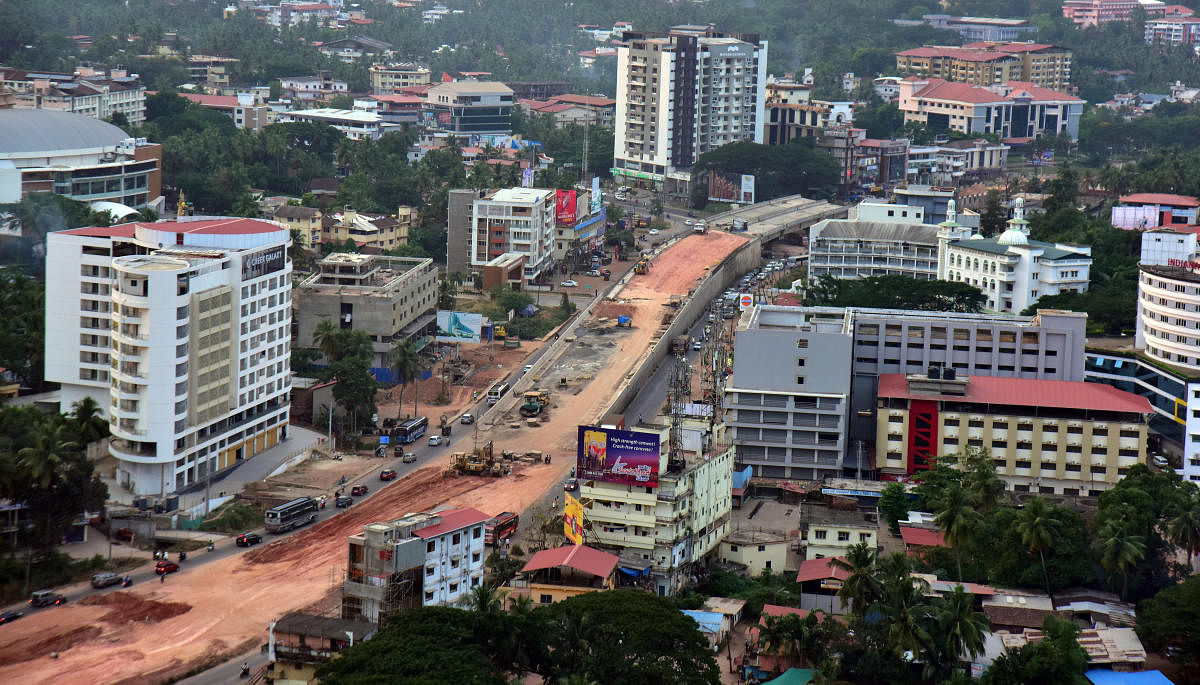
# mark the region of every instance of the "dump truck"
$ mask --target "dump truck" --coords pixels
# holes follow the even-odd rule
[[[687,335],[681,335],[676,337],[672,340],[671,349],[672,353],[679,355],[686,354],[690,341],[690,337]]]

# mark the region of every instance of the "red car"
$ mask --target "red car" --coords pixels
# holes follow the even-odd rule
[[[397,471],[390,469],[385,469],[380,472],[379,477],[380,481],[389,481],[395,479],[397,476]]]
[[[169,561],[158,561],[155,567],[155,575],[162,575],[170,573],[177,572],[180,568],[179,564]]]
[[[368,489],[366,485],[356,485],[351,488],[350,494],[353,496],[362,496],[368,494]]]

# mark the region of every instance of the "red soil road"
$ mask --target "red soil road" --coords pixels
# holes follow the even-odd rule
[[[496,479],[477,477],[442,478],[448,454],[327,521],[244,554],[173,573],[163,585],[155,581],[117,594],[135,598],[70,604],[32,613],[17,625],[18,630],[0,630],[0,683],[153,683],[170,681],[201,666],[236,656],[266,641],[268,622],[286,612],[302,609],[336,589],[345,573],[346,536],[362,531],[363,525],[445,505],[475,507],[487,513],[522,511],[566,476],[574,461],[576,425],[598,420],[620,388],[648,352],[650,342],[658,332],[662,310],[672,294],[687,294],[710,269],[748,240],[744,237],[715,232],[688,236],[656,258],[649,274],[635,277],[616,297],[633,307],[633,325],[610,360],[579,394],[557,393],[553,399],[552,422],[533,428],[494,427],[485,439],[495,439],[496,451],[540,449],[554,456],[552,463],[518,467],[512,476]],[[133,613],[139,620],[127,621],[120,613]]]

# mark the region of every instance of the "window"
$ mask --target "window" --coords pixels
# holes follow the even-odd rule
[[[456,545],[460,543],[461,539],[461,535],[457,533],[455,533],[452,537],[452,544]]]
[[[452,569],[456,569],[459,567],[460,563],[458,559],[452,559],[451,562],[451,567]]]
[[[765,552],[766,550],[766,546],[764,545],[759,545],[758,547],[758,551],[761,552]]]
[[[801,338],[797,342],[797,349],[807,349],[809,340]]]
[[[801,385],[805,384],[805,377],[803,376],[797,376],[796,379],[796,384]]]
[[[475,527],[472,532],[472,539],[479,539],[482,534],[482,527]]]
[[[472,553],[472,564],[477,563],[480,561],[481,555],[479,552],[474,552],[476,553]]]
[[[814,538],[819,540],[823,540],[827,539],[827,530],[817,530],[814,534]]]
[[[427,545],[427,553],[431,553],[435,552],[436,546],[436,545],[435,541],[430,541]]]
[[[802,358],[798,358],[797,363],[798,367],[804,367],[806,362],[805,358],[801,357]]]
[[[433,601],[434,597],[434,593],[431,591],[426,591],[424,597],[425,602],[429,602]]]
[[[553,599],[551,595],[547,594],[541,594],[539,598],[539,603],[544,604],[548,604],[553,603]]]
[[[838,542],[845,542],[849,541],[850,537],[849,531],[838,531]]]
[[[435,567],[426,567],[425,571],[425,575],[428,577],[433,575],[435,571]]]
[[[459,584],[457,583],[451,583],[449,586],[449,592],[452,593],[456,593],[458,590]]]
[[[870,533],[859,533],[859,542],[868,542],[870,538]]]

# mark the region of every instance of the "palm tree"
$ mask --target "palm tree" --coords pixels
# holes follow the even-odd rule
[[[837,595],[841,600],[843,607],[849,605],[853,614],[861,618],[873,604],[881,598],[882,592],[880,581],[877,575],[877,552],[865,543],[859,543],[848,548],[844,559],[836,558],[829,559],[828,564],[831,568],[839,569],[848,573]]]
[[[389,363],[393,371],[395,380],[400,383],[399,400],[398,406],[401,410],[403,406],[403,396],[404,390],[408,383],[415,380],[422,364],[416,344],[409,338],[393,345],[389,353]],[[414,417],[417,410],[416,399],[414,399]]]
[[[1115,519],[1107,522],[1098,532],[1095,547],[1100,556],[1100,565],[1111,574],[1121,576],[1123,581],[1121,595],[1122,600],[1126,598],[1129,573],[1145,556],[1146,546],[1142,536],[1128,533],[1124,521]]]
[[[937,505],[939,509],[934,522],[943,533],[946,541],[955,551],[958,580],[962,582],[961,549],[969,542],[979,515],[974,506],[975,499],[971,492],[960,485],[954,484],[946,489]]]
[[[490,583],[483,582],[471,589],[466,601],[468,610],[489,616],[497,616],[503,614],[503,604],[498,592],[498,587]]]
[[[99,404],[92,397],[88,396],[72,404],[73,409],[71,422],[80,441],[86,446],[103,439],[109,435],[109,422],[103,418]]]
[[[34,428],[30,444],[18,450],[18,467],[26,472],[30,479],[44,488],[48,488],[78,450],[78,444],[68,437],[67,426],[60,420],[51,420]]]
[[[1044,580],[1048,596],[1053,604],[1053,595],[1045,559],[1045,552],[1053,547],[1055,537],[1061,523],[1055,516],[1046,500],[1040,497],[1033,497],[1017,512],[1016,531],[1021,537],[1022,543],[1028,552],[1038,554],[1043,572]]]
[[[325,356],[327,361],[332,362],[336,357],[340,356],[340,347],[338,337],[339,328],[331,319],[322,319],[317,325],[313,334],[313,343],[321,352]]]
[[[880,569],[883,576],[883,599],[878,605],[882,615],[885,637],[890,648],[899,656],[904,657],[906,651],[916,655],[923,651],[932,653],[932,636],[928,629],[932,609],[926,601],[926,594],[929,588],[928,583],[911,575],[911,563],[903,553],[894,553],[887,558]]]
[[[942,641],[943,653],[938,661],[945,663],[955,664],[965,656],[973,657],[983,652],[984,635],[990,630],[990,623],[985,613],[974,611],[974,596],[958,585],[935,605],[934,613]]]
[[[1173,544],[1184,549],[1186,553],[1189,573],[1193,571],[1192,564],[1194,554],[1200,550],[1200,501],[1192,499],[1181,513],[1170,520],[1167,526],[1167,536]]]

